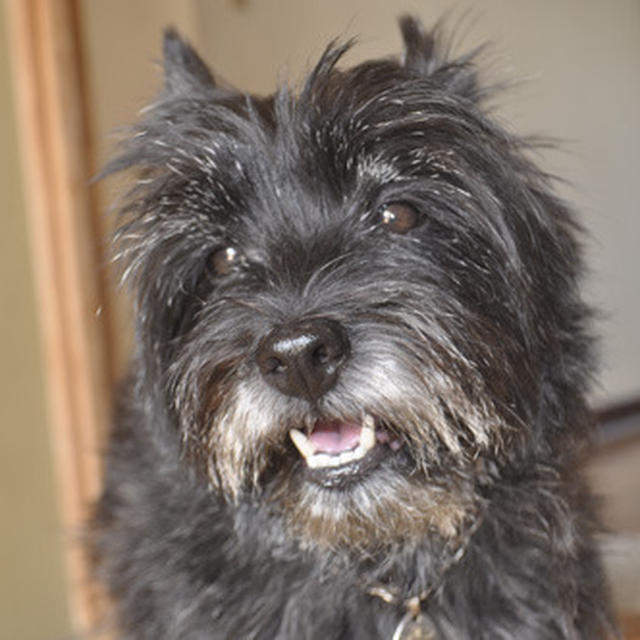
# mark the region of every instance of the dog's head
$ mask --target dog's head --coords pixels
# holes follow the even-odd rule
[[[575,289],[580,264],[571,217],[549,190],[546,177],[527,160],[527,143],[501,129],[482,109],[483,92],[470,56],[447,60],[436,32],[426,33],[415,20],[400,21],[406,49],[402,60],[380,59],[339,71],[337,64],[348,46],[330,45],[298,92],[283,88],[271,97],[255,97],[218,84],[194,51],[171,31],[165,36],[165,87],[109,170],[139,168],[139,179],[130,196],[117,237],[118,254],[135,296],[139,358],[149,391],[179,429],[183,457],[205,471],[212,486],[230,500],[264,500],[280,513],[292,533],[308,543],[365,548],[426,534],[454,535],[497,473],[551,446],[552,437],[581,407],[585,381],[583,307]]]

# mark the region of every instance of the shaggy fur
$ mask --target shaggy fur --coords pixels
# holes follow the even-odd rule
[[[165,86],[107,172],[136,168],[138,179],[124,207],[115,247],[135,301],[136,347],[130,374],[121,389],[108,457],[105,488],[94,518],[95,565],[116,603],[121,639],[365,640],[409,637],[454,640],[535,640],[604,638],[611,629],[602,574],[594,545],[591,500],[574,465],[591,423],[584,397],[593,368],[588,312],[577,291],[582,262],[574,217],[528,157],[529,143],[501,129],[482,107],[487,91],[477,80],[473,55],[449,60],[437,30],[426,32],[413,18],[400,20],[406,49],[402,59],[373,60],[343,71],[336,66],[349,45],[331,44],[297,93],[285,87],[270,97],[250,96],[218,83],[192,49],[170,30],[164,42]],[[364,422],[375,420],[376,446],[361,461],[330,469],[310,469],[287,435],[295,428],[308,435]],[[316,345],[311,353],[298,345],[309,339]]]

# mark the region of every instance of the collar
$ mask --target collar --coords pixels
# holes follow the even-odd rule
[[[390,585],[376,584],[368,589],[368,595],[379,598],[388,604],[401,607],[405,612],[395,630],[391,640],[438,640],[438,634],[435,625],[429,616],[422,610],[423,606],[438,588],[442,585],[449,570],[460,562],[468,547],[470,540],[482,523],[484,512],[479,510],[475,512],[475,516],[471,523],[462,534],[455,540],[454,547],[455,551],[440,572],[439,579],[433,585],[414,596],[404,599],[400,596],[400,590]]]
[[[371,588],[368,593],[372,596],[377,597],[389,604],[397,605],[401,604],[406,612],[398,624],[395,630],[391,640],[437,640],[437,633],[432,621],[426,614],[422,612],[421,605],[431,594],[433,590],[425,590],[418,595],[402,601],[389,588],[380,585]]]

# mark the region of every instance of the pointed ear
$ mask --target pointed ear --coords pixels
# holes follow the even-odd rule
[[[163,45],[163,60],[165,79],[165,89],[167,93],[179,95],[189,94],[193,92],[203,92],[216,86],[213,76],[207,66],[186,40],[182,39],[175,29],[171,27],[165,30]]]
[[[403,66],[431,79],[443,89],[449,92],[474,101],[481,99],[485,93],[478,83],[477,73],[473,61],[475,57],[483,47],[480,47],[465,55],[455,58],[451,57],[447,45],[443,41],[440,24],[436,24],[430,31],[426,31],[420,21],[412,16],[406,15],[400,18],[399,23],[403,38],[405,49],[403,60]]]

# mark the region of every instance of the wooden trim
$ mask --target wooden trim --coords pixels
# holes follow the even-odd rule
[[[99,248],[103,229],[88,182],[92,167],[87,97],[85,87],[78,0],[6,0],[7,21],[14,72],[14,85],[17,103],[16,113],[23,168],[23,175],[46,370],[45,374],[53,448],[67,548],[66,559],[72,621],[79,634],[95,628],[100,618],[100,599],[91,580],[87,557],[77,539],[88,519],[91,504],[98,495],[101,474],[100,445],[108,420],[113,367],[109,357],[108,309],[103,255]]]
[[[611,447],[626,446],[629,442],[636,441],[640,438],[640,398],[634,397],[621,402],[604,406],[596,410],[595,415],[598,426],[597,439],[599,446],[607,448]]]
[[[599,423],[605,425],[627,419],[636,418],[640,421],[640,397],[635,397],[622,402],[605,406],[597,410],[597,416]]]
[[[622,616],[620,621],[621,631],[625,640],[640,640],[640,615],[630,615],[628,616]]]

